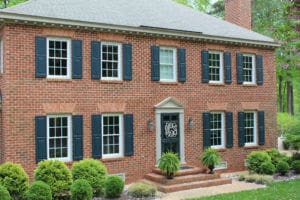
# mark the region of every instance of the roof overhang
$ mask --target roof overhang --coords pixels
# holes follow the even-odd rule
[[[41,26],[54,27],[77,29],[91,30],[96,31],[107,32],[142,35],[157,37],[169,38],[190,40],[197,41],[203,41],[215,43],[220,43],[243,46],[247,46],[258,47],[262,48],[273,49],[280,46],[280,45],[274,42],[259,41],[236,38],[223,37],[203,34],[204,33],[180,30],[168,29],[156,27],[141,26],[137,27],[108,24],[99,23],[64,19],[52,18],[12,13],[0,11],[0,23],[13,23],[33,25]]]

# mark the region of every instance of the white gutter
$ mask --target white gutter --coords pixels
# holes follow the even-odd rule
[[[109,24],[89,22],[74,20],[70,20],[55,18],[26,15],[21,14],[11,13],[0,11],[0,21],[5,22],[12,23],[31,24],[45,26],[61,27],[74,28],[78,28],[91,29],[97,31],[103,31],[112,32],[127,33],[132,34],[132,33],[144,35],[157,36],[169,38],[180,38],[192,40],[202,40],[212,42],[239,44],[250,46],[258,46],[270,48],[275,48],[281,46],[274,42],[261,41],[233,38],[217,36],[207,35],[201,34],[203,33],[180,30],[176,30],[153,27],[142,26],[138,27],[126,26]]]

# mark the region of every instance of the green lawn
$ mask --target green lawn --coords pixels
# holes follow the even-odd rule
[[[254,190],[245,191],[232,193],[207,197],[195,199],[193,200],[300,200],[300,179],[296,179],[298,180],[285,181],[273,183],[269,184],[267,188],[265,188]]]

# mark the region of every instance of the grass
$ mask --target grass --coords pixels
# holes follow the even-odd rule
[[[192,200],[299,200],[300,198],[300,178],[295,180],[275,182],[274,182],[270,184],[265,188],[253,190],[244,191],[213,196],[194,199]]]

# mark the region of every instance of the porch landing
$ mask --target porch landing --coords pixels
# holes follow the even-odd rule
[[[231,184],[232,180],[229,178],[221,178],[220,173],[210,174],[204,173],[204,171],[197,167],[191,167],[187,166],[178,171],[173,179],[166,179],[165,175],[157,168],[154,168],[151,173],[145,175],[146,182],[152,183],[152,184],[156,185],[158,190],[165,193],[175,192],[178,191],[199,188],[214,186],[227,184]]]

